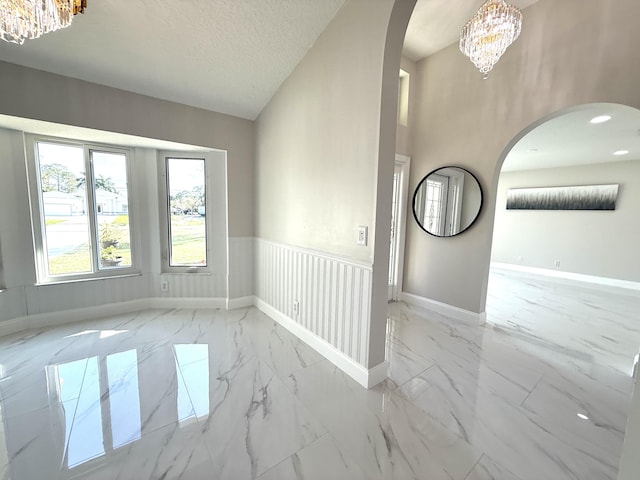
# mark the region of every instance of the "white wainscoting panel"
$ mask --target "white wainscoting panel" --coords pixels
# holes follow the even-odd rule
[[[15,288],[10,288],[0,293],[0,322],[5,321],[24,316],[27,314],[24,293],[24,287],[13,287]]]
[[[84,308],[107,304],[131,301],[150,296],[151,277],[147,275],[134,275],[128,276],[47,285],[25,286],[25,291],[27,310],[28,315]]]
[[[156,277],[154,289],[156,296],[161,297],[207,298],[226,298],[226,275],[213,273],[209,274],[195,273],[163,273]],[[164,279],[167,283],[168,287],[168,291],[161,291],[160,284]]]
[[[229,237],[229,299],[235,299],[252,296],[254,295],[254,237]]]
[[[368,361],[368,345],[371,298],[372,269],[369,265],[313,251],[276,243],[255,238],[255,255],[256,265],[255,288],[257,298],[312,333],[364,367]],[[294,312],[294,302],[298,302],[298,312]]]

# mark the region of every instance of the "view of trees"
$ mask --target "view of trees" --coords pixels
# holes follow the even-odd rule
[[[96,190],[101,190],[110,192],[115,193],[119,193],[112,178],[108,177],[104,177],[103,175],[98,175],[95,179],[95,186]],[[80,188],[84,186],[86,182],[86,179],[84,175],[76,178],[77,188]]]
[[[43,192],[56,191],[66,193],[71,193],[77,189],[77,182],[76,178],[70,170],[63,165],[56,163],[51,164],[41,165],[40,170],[42,188]]]
[[[205,204],[205,191],[203,186],[197,186],[189,190],[184,190],[170,196],[172,210],[179,210],[181,213],[187,211],[196,212],[198,207]]]
[[[87,182],[84,174],[76,178],[73,173],[64,165],[57,163],[41,165],[40,170],[42,190],[44,192],[56,191],[64,193],[71,193],[78,189],[83,188]],[[96,190],[101,190],[117,194],[118,190],[112,178],[99,175],[95,179],[95,186]]]

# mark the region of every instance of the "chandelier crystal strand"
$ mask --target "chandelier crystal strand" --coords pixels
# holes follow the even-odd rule
[[[84,13],[87,4],[86,0],[0,0],[0,38],[6,41],[23,45],[25,39],[33,39],[49,32],[68,27],[77,13]]]
[[[462,53],[469,57],[485,78],[506,50],[520,35],[522,22],[522,12],[515,6],[506,4],[505,0],[488,0],[464,26],[461,33],[459,46]]]
[[[32,2],[27,0],[8,0],[0,3],[0,36],[3,40],[14,43],[22,44],[27,37],[29,25],[30,26],[36,23],[36,10]]]

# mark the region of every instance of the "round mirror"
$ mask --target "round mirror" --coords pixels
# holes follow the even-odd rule
[[[413,210],[414,218],[422,229],[433,236],[448,237],[457,235],[470,227],[478,216],[482,205],[482,190],[476,177],[468,171],[460,167],[448,166],[433,171],[424,177],[418,185],[413,196]]]

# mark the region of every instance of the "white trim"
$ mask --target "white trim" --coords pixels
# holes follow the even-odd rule
[[[20,317],[0,322],[0,338],[6,336],[14,334],[20,332],[24,330],[28,330],[29,328],[27,324],[28,321],[28,317]]]
[[[255,305],[255,298],[253,295],[247,296],[227,299],[227,310],[231,310],[248,307]]]
[[[495,268],[515,271],[550,277],[565,279],[602,285],[622,288],[640,291],[640,282],[629,281],[604,277],[588,275],[556,270],[533,267],[497,262],[491,262],[491,268]]]
[[[152,308],[194,309],[226,309],[227,303],[227,299],[218,297],[157,297],[151,299]]]
[[[398,299],[403,289],[404,266],[406,233],[406,228],[410,217],[409,208],[411,208],[409,197],[409,191],[410,169],[411,161],[410,157],[396,153],[394,166],[399,165],[401,169],[401,183],[399,186],[398,198],[399,206],[398,210],[399,216],[396,222],[397,231],[396,232],[396,267],[396,282],[394,294],[395,300]]]
[[[149,297],[129,301],[106,304],[83,308],[65,310],[24,316],[0,322],[0,337],[38,328],[58,326],[88,320],[92,318],[99,318],[130,313],[151,308],[174,309],[225,309],[228,301],[223,298],[209,298]],[[252,305],[253,297],[245,297],[241,300],[252,299],[246,306]],[[239,305],[233,308],[240,308]]]
[[[478,313],[470,311],[441,302],[419,296],[405,292],[402,292],[400,296],[401,300],[413,305],[441,314],[453,319],[466,323],[476,325],[483,325],[486,321],[486,312],[482,312]]]
[[[368,370],[368,384],[367,388],[371,388],[382,382],[388,378],[388,369],[389,365],[386,360],[374,367]]]
[[[6,336],[28,330],[67,324],[115,315],[119,315],[152,308],[181,308],[204,309],[210,308],[223,309],[227,307],[231,309],[247,307],[254,305],[289,331],[313,348],[361,385],[366,388],[371,388],[387,378],[388,363],[385,361],[369,370],[336,348],[332,345],[262,300],[254,296],[246,296],[233,299],[215,298],[203,298],[153,297],[76,309],[25,316],[0,322],[0,337]]]
[[[254,237],[257,241],[280,248],[286,248],[291,251],[307,254],[348,265],[372,271],[373,267],[372,263],[351,258],[330,254],[316,250],[300,247],[268,240],[260,237]]]
[[[386,374],[387,370],[385,362],[371,369],[367,369],[323,339],[305,328],[304,327],[259,298],[255,297],[255,306],[263,312],[326,358],[361,385],[366,388],[370,388],[386,378]]]
[[[100,318],[108,316],[117,315],[152,308],[154,299],[147,298],[129,301],[114,303],[89,307],[30,315],[17,318],[6,321],[0,322],[0,336],[8,335],[28,330],[61,325],[87,320],[89,317]]]

